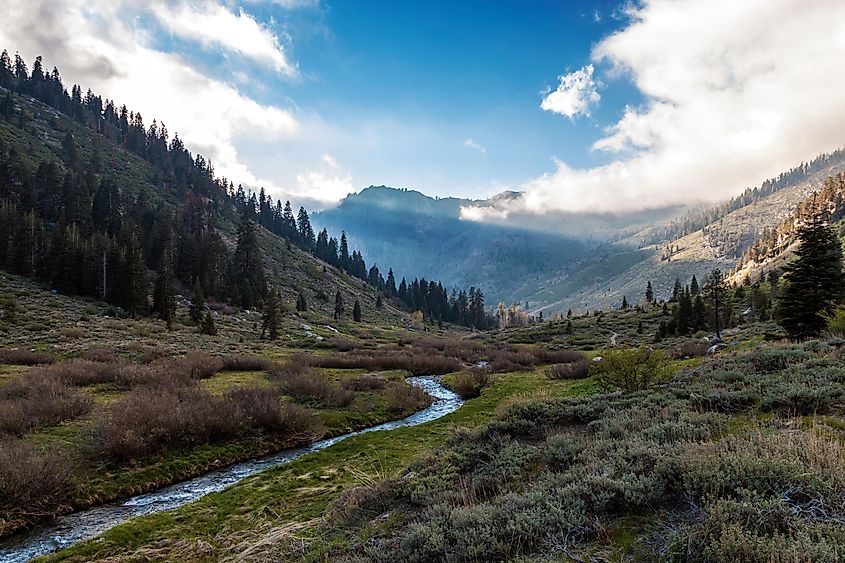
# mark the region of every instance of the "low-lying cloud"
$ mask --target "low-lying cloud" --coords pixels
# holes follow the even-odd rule
[[[525,196],[507,209],[543,213],[549,211],[632,211],[667,205],[725,199],[816,155],[845,145],[845,73],[841,72],[845,54],[845,3],[835,0],[796,2],[789,0],[645,0],[629,11],[629,24],[593,47],[590,61],[604,72],[605,89],[612,90],[614,80],[630,79],[646,99],[642,105],[627,107],[619,120],[607,129],[591,148],[614,156],[610,164],[578,170],[558,161],[554,170],[521,185]],[[587,85],[593,74],[588,66],[561,79],[561,86],[542,100],[543,108],[571,118],[585,113],[594,99]]]

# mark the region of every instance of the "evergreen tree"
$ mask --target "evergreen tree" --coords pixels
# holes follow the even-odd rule
[[[270,340],[277,340],[282,319],[282,299],[278,289],[271,289],[264,304],[262,319],[261,337],[267,334]]]
[[[217,330],[213,316],[211,311],[207,311],[202,321],[200,329],[201,333],[207,335],[213,336],[217,335]]]
[[[678,278],[676,278],[673,288],[672,298],[671,296],[670,302],[677,302],[683,290],[683,286]]]
[[[722,326],[721,319],[721,308],[723,304],[725,292],[727,288],[724,276],[720,269],[714,269],[710,274],[704,287],[704,294],[713,305],[713,329],[717,338],[721,338],[721,330]]]
[[[172,248],[166,248],[162,255],[157,277],[154,288],[153,297],[153,309],[158,315],[160,319],[166,322],[168,330],[172,328],[172,323],[175,316],[176,306],[176,297],[172,259]]]
[[[315,234],[311,225],[307,211],[304,207],[300,207],[297,222],[299,237],[304,248],[309,250],[315,247]]]
[[[377,294],[376,303],[376,308],[380,310],[381,309],[383,308],[383,301],[381,293]]]
[[[239,224],[237,245],[230,266],[230,292],[233,302],[243,308],[252,308],[261,304],[267,292],[263,263],[255,225],[248,215],[243,213]]]
[[[344,303],[340,289],[336,293],[335,301],[334,314],[334,319],[339,320],[345,312]]]
[[[308,308],[306,298],[303,292],[299,291],[297,298],[296,309],[299,312],[306,312]]]
[[[149,306],[148,297],[148,283],[146,275],[146,267],[143,252],[137,234],[133,231],[129,234],[126,246],[124,264],[122,271],[123,280],[121,284],[122,294],[122,306],[129,312],[133,319],[140,315],[146,314]]]
[[[356,322],[361,322],[362,315],[360,302],[356,299],[353,306],[353,320]]]
[[[205,295],[199,279],[197,279],[194,284],[193,295],[190,311],[191,318],[195,323],[199,324],[202,319],[205,306]]]
[[[692,296],[694,297],[700,294],[700,288],[699,284],[695,275],[693,275],[690,284],[689,288],[691,297]]]
[[[349,268],[351,259],[350,257],[348,243],[345,231],[342,231],[338,256],[340,267],[345,270]]]
[[[693,302],[692,317],[692,330],[697,331],[706,329],[707,325],[706,310],[704,302],[701,295],[697,294]]]
[[[621,309],[624,310],[628,309],[628,304],[626,296],[623,296],[622,302],[621,305]]]
[[[565,333],[570,335],[573,334],[574,330],[573,329],[573,325],[571,319],[568,319],[566,324],[565,327]]]
[[[824,315],[832,313],[845,292],[845,274],[843,274],[843,261],[842,248],[835,231],[826,224],[821,213],[815,212],[807,222],[799,228],[797,237],[799,244],[795,259],[784,268],[784,278],[786,282],[778,305],[779,321],[791,338],[796,339],[811,337],[819,334],[828,326]]]
[[[651,303],[654,301],[654,294],[652,286],[651,281],[648,281],[645,293],[645,296],[646,302]]]
[[[388,298],[396,297],[397,293],[397,290],[395,278],[392,267],[388,272],[385,289],[385,293]]]

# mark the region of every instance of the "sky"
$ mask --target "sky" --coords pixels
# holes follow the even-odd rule
[[[28,62],[43,54],[46,67],[58,66],[67,85],[77,83],[142,113],[148,125],[154,117],[183,139],[190,149],[211,159],[217,173],[245,186],[320,208],[371,184],[411,188],[433,196],[488,197],[506,189],[523,191],[522,198],[504,200],[501,208],[465,207],[464,218],[483,221],[489,212],[500,218],[511,212],[593,211],[618,212],[728,198],[802,161],[843,146],[845,115],[841,63],[845,58],[845,4],[839,0],[773,0],[509,1],[243,0],[0,0],[0,47],[19,52]]]

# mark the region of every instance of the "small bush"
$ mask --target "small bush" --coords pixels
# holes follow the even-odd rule
[[[388,411],[394,413],[398,413],[415,411],[430,403],[430,397],[420,389],[406,384],[393,383],[387,389],[385,393],[385,398]]]
[[[598,381],[603,388],[608,390],[617,389],[627,392],[631,392],[643,390],[666,378],[670,375],[670,368],[667,355],[663,350],[640,349],[610,351],[604,356],[602,361],[592,365]]]
[[[547,370],[547,376],[551,379],[572,380],[579,379],[583,379],[589,376],[589,364],[587,358],[581,357],[579,361],[575,362],[556,364],[550,366]]]
[[[688,340],[683,342],[672,348],[671,353],[672,357],[676,359],[681,359],[691,357],[705,356],[710,346],[708,341],[701,339],[696,340]]]
[[[172,360],[169,364],[169,369],[181,371],[185,373],[192,379],[206,379],[221,371],[224,365],[224,361],[219,357],[200,351],[192,351],[179,358]]]
[[[29,366],[43,364],[48,364],[54,362],[54,357],[48,354],[33,352],[28,350],[12,349],[0,350],[0,364],[19,365],[24,365]]]
[[[348,406],[354,399],[355,395],[352,390],[342,388],[327,377],[312,370],[291,366],[284,366],[271,371],[271,377],[280,380],[284,392],[299,401],[306,402],[316,402],[327,407],[339,407]]]
[[[22,441],[0,441],[0,512],[5,520],[22,517],[26,518],[50,516],[63,503],[76,480],[75,463],[71,463],[64,454],[57,449],[41,449]]]
[[[114,382],[118,380],[122,366],[113,362],[109,363],[78,359],[73,359],[61,363],[39,368],[35,368],[31,374],[59,380],[69,385],[80,386]]]
[[[108,346],[94,346],[85,351],[83,358],[90,361],[105,363],[119,363],[119,357],[116,349]]]
[[[255,386],[237,387],[226,392],[225,400],[234,406],[241,424],[246,428],[262,430],[269,433],[280,434],[297,442],[314,440],[324,433],[320,420],[309,411],[298,405],[287,403],[282,404],[278,393],[275,389],[265,386]]]
[[[16,378],[0,389],[0,432],[20,434],[30,429],[54,424],[86,414],[93,407],[93,399],[88,395],[68,387],[58,379],[40,374],[32,374]]]
[[[274,363],[267,359],[256,356],[240,354],[230,354],[222,357],[222,371],[267,371],[273,367]]]
[[[386,378],[372,374],[364,374],[345,380],[344,382],[344,386],[355,391],[374,391],[383,389],[387,386],[389,382]]]

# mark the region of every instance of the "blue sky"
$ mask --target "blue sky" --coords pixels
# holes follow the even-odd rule
[[[487,196],[551,169],[553,156],[579,167],[605,162],[608,156],[589,149],[604,127],[620,116],[626,102],[636,101],[636,91],[621,80],[603,96],[604,103],[594,115],[573,120],[540,109],[543,89],[557,85],[558,76],[580,67],[588,59],[592,45],[621,25],[617,2],[536,2],[527,10],[525,2],[410,2],[360,1],[323,3],[291,11],[272,4],[253,11],[257,18],[290,35],[291,57],[297,61],[302,75],[294,79],[259,70],[259,81],[242,87],[263,104],[294,103],[307,123],[312,113],[349,135],[338,141],[329,132],[317,145],[292,143],[266,161],[257,160],[250,163],[263,176],[271,175],[273,167],[292,167],[317,152],[330,154],[353,174],[357,189],[373,183],[409,187],[434,195]],[[356,132],[362,137],[378,136],[382,142],[357,143]],[[230,70],[225,62],[215,70],[225,77]]]
[[[804,3],[786,0],[691,0],[395,2],[364,0],[4,0],[0,46],[59,67],[67,84],[76,82],[162,122],[192,150],[212,160],[217,173],[246,186],[316,207],[332,205],[349,192],[374,184],[413,188],[435,196],[485,197],[508,188],[525,194],[496,208],[466,207],[465,219],[506,218],[510,212],[623,212],[661,206],[724,200],[807,159],[843,146],[845,76],[840,67],[845,55],[845,3],[835,0]]]

